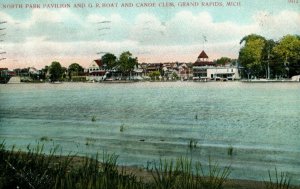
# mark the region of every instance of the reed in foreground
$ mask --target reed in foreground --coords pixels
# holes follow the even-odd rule
[[[271,174],[270,169],[268,172],[269,178],[269,182],[265,182],[265,188],[268,189],[289,189],[290,187],[290,179],[287,174],[287,173],[282,172],[278,173],[277,168],[275,168],[275,180],[273,180]]]
[[[224,184],[228,177],[230,173],[230,167],[220,168],[217,164],[213,164],[209,160],[208,171],[208,175],[204,170],[203,165],[199,162],[193,163],[190,159],[184,158],[180,158],[175,161],[171,160],[170,161],[164,160],[163,162],[161,159],[158,165],[154,164],[154,168],[152,172],[153,177],[155,181],[155,188],[162,189],[171,189],[175,188],[186,189],[222,189]],[[192,169],[195,168],[195,170]]]
[[[66,156],[58,155],[55,154],[57,148],[53,149],[47,156],[43,151],[43,145],[39,145],[31,150],[30,146],[27,147],[28,152],[16,151],[14,146],[10,151],[5,149],[4,142],[0,146],[0,188],[11,188],[46,189],[52,188],[55,189],[64,188],[77,189],[85,188],[89,189],[96,188],[103,189],[118,188],[127,189],[131,188],[135,189],[144,188],[145,184],[137,180],[135,176],[131,174],[126,174],[125,170],[118,172],[116,163],[118,156],[115,155],[103,154],[102,164],[98,159],[98,155],[93,158],[84,157],[80,158],[81,162],[75,161],[76,156],[70,154]]]
[[[0,146],[0,189],[5,188],[9,188],[42,189],[46,188],[55,189],[116,189],[207,189],[223,189],[231,170],[231,167],[220,167],[217,163],[213,163],[209,160],[208,165],[205,166],[199,162],[193,162],[188,158],[179,158],[175,160],[161,160],[152,164],[147,166],[151,179],[145,182],[132,173],[128,173],[125,168],[120,168],[117,164],[118,155],[103,153],[102,159],[98,159],[98,155],[92,158],[75,156],[70,154],[66,156],[56,154],[58,147],[54,148],[47,154],[43,153],[44,145],[38,145],[35,148],[27,147],[28,152],[17,151],[15,147],[10,150],[6,150],[3,142]],[[278,174],[275,168],[276,176],[275,182],[271,177],[271,173],[269,172],[270,182],[265,182],[265,189],[290,189],[289,185],[290,180],[285,173]]]

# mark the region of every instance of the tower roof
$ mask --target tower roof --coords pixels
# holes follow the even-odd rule
[[[192,65],[195,66],[214,66],[215,64],[214,62],[210,61],[208,61],[208,57],[204,50],[202,50],[202,51],[198,57],[198,58],[194,64]]]
[[[199,58],[208,58],[208,57],[204,50],[203,50],[198,57]]]

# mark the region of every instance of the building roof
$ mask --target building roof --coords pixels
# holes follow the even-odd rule
[[[208,56],[203,49],[202,51],[198,57],[199,58],[208,58]]]
[[[197,61],[192,65],[195,66],[214,66],[215,64],[214,62],[206,60],[208,59],[208,57],[204,50],[202,50],[202,51],[198,57]]]
[[[99,67],[102,67],[103,65],[103,64],[101,59],[96,59],[98,60],[94,60]]]
[[[213,66],[216,64],[214,62],[208,61],[197,61],[192,65],[195,66]]]
[[[9,69],[7,68],[0,68],[0,71],[7,70]]]

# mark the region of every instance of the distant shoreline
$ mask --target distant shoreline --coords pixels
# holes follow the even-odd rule
[[[83,81],[58,81],[54,82],[34,80],[35,81],[21,81],[20,78],[16,77],[12,77],[9,81],[4,83],[0,83],[1,84],[46,84],[44,83],[52,84],[73,83],[95,83],[112,84],[116,84],[137,83],[174,83],[178,82],[183,83],[192,83],[190,82],[197,83],[232,83],[236,82],[247,83],[300,83],[300,80],[284,79],[269,79],[271,80],[265,79],[254,79],[228,80],[224,79],[216,80],[212,79],[188,80],[110,80],[90,81],[89,80]]]
[[[241,82],[245,82],[256,83],[300,83],[299,81],[287,80],[267,80],[263,79],[261,80],[241,80]]]
[[[118,80],[114,81],[107,81],[95,82],[83,81],[85,82],[79,81],[71,81],[53,82],[17,82],[9,83],[11,82],[5,83],[0,83],[3,84],[42,84],[46,83],[53,84],[72,83],[94,83],[113,84],[138,83],[142,83],[146,82],[151,83],[172,83],[179,82],[186,83],[184,82],[203,83],[209,83],[213,82],[218,83],[231,83],[235,82],[248,83],[300,83],[299,81],[285,80],[244,80],[226,81],[217,81],[213,80],[207,81],[192,81],[194,80],[182,81],[179,80],[175,81],[141,81],[121,80]]]

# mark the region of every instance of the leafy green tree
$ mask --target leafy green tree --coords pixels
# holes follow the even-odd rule
[[[46,65],[44,68],[43,67],[40,73],[40,79],[41,79],[45,80],[46,78],[47,73],[49,69],[49,66]]]
[[[250,75],[260,76],[260,74],[263,69],[262,60],[263,62],[263,54],[265,47],[266,43],[266,39],[263,37],[255,34],[251,34],[251,35],[246,36],[240,41],[241,45],[244,41],[244,46],[240,49],[239,56],[239,60],[240,64],[244,67],[247,74],[248,74],[248,79]]]
[[[275,72],[276,62],[274,58],[274,54],[272,52],[273,48],[275,47],[276,43],[273,39],[269,39],[271,40],[264,40],[265,44],[262,50],[261,65],[261,69],[262,69],[259,76],[265,76],[267,79],[270,73],[271,69],[271,66],[274,73]]]
[[[132,55],[129,51],[125,51],[127,52],[124,52],[120,55],[118,63],[119,67],[119,70],[126,75],[129,75],[132,70],[133,72],[134,67],[138,64],[138,62],[137,58],[133,58]]]
[[[177,73],[173,72],[172,75],[172,77],[176,80],[180,79],[179,78],[179,75],[178,77]]]
[[[114,68],[117,64],[117,57],[113,54],[109,53],[105,53],[107,54],[103,55],[101,59],[102,59],[103,64],[107,66],[105,66],[106,68],[106,69],[110,70]]]
[[[160,77],[160,72],[158,71],[153,71],[149,73],[148,76],[152,79],[150,80],[154,80],[158,79],[159,75]]]
[[[62,78],[65,79],[66,79],[67,73],[67,68],[66,67],[62,67]]]
[[[300,36],[296,35],[287,35],[280,39],[280,40],[277,45],[273,48],[273,52],[278,59],[278,62],[285,68],[287,76],[290,77],[294,75],[299,75],[300,73]]]
[[[222,57],[219,59],[217,59],[216,63],[220,65],[225,65],[226,63],[230,63],[231,61],[231,59],[227,57]]]
[[[73,64],[69,65],[68,69],[68,73],[69,79],[72,79],[72,76],[77,76],[84,72],[84,70],[82,66],[77,63],[71,63]]]
[[[53,62],[52,62],[49,68],[50,78],[52,82],[60,80],[63,74],[63,68],[62,68],[60,63],[55,61]]]

